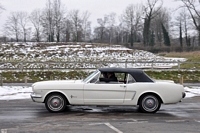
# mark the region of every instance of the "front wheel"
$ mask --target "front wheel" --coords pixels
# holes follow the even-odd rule
[[[161,104],[161,102],[159,98],[151,94],[152,95],[148,94],[143,96],[142,96],[139,102],[139,108],[142,112],[147,113],[153,113],[157,112],[160,108]]]
[[[45,101],[45,105],[46,109],[50,112],[61,112],[65,110],[66,106],[66,99],[63,95],[56,93],[52,93],[54,94],[51,94],[47,97]]]

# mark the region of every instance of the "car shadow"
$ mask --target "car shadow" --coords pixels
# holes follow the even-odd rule
[[[51,113],[44,109],[43,111],[37,113],[37,114],[39,117],[58,116],[63,116],[63,117],[67,116],[68,118],[77,116],[75,117],[83,116],[89,118],[110,118],[121,118],[119,117],[125,118],[136,117],[134,116],[141,117],[176,117],[176,116],[170,113],[166,113],[168,112],[163,109],[161,109],[156,113],[141,113],[137,106],[132,107],[132,106],[94,106],[67,106],[65,110],[63,112],[57,113]]]

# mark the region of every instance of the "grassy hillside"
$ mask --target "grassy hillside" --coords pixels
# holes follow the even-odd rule
[[[28,78],[28,82],[32,82],[31,83],[39,81],[50,80],[57,80],[76,79],[83,79],[88,76],[91,72],[87,71],[82,71],[76,70],[78,71],[61,72],[63,71],[40,71],[22,72],[4,72],[2,73],[3,79],[3,81],[9,83],[7,82],[16,83],[21,82],[25,82],[25,81],[24,77],[27,76]],[[184,82],[194,83],[199,82],[200,82],[200,71],[145,71],[150,77],[154,79],[165,80],[172,80],[178,83],[179,82],[181,77],[183,77]]]
[[[5,44],[0,44],[0,59],[1,63],[0,67],[4,68],[6,65],[2,63],[8,61],[18,62],[31,61],[29,62],[41,61],[39,62],[51,61],[55,62],[62,61],[75,61],[79,62],[84,61],[94,62],[115,61],[168,61],[175,61],[180,60],[174,58],[186,58],[188,62],[200,62],[200,51],[195,52],[169,53],[161,53],[157,55],[146,51],[140,50],[136,50],[130,49],[119,45],[80,43],[21,43],[9,43]],[[72,71],[56,71],[52,70],[48,71],[23,71],[25,72],[2,71],[3,81],[6,82],[24,82],[24,78],[25,76],[29,77],[27,82],[34,82],[46,80],[84,79],[92,71],[82,71],[75,69]],[[172,80],[178,83],[182,76],[185,82],[200,82],[200,71],[190,71],[193,68],[200,68],[200,64],[181,64],[181,68],[187,68],[189,71],[145,71],[149,76],[155,79]],[[128,67],[133,68],[142,68],[142,67],[146,68],[151,67],[151,63],[142,64],[142,63],[134,63],[132,64],[128,64]],[[97,65],[97,67],[124,67],[124,65],[118,64],[103,64],[103,66]],[[169,63],[167,64],[156,64],[159,66],[168,66],[169,68],[173,66]],[[31,66],[30,64],[26,64],[26,67],[34,68],[39,66]],[[9,63],[7,66],[12,68],[17,67]],[[91,67],[91,66],[80,64],[82,67],[87,68]]]

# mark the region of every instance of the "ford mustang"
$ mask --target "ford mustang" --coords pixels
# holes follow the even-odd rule
[[[50,112],[59,112],[64,111],[67,105],[86,105],[107,106],[112,105],[139,106],[139,110],[146,113],[153,113],[157,112],[160,108],[162,104],[174,104],[180,102],[185,96],[184,88],[181,84],[176,84],[172,81],[168,80],[154,80],[149,77],[145,72],[139,69],[121,68],[100,68],[83,80],[69,80],[47,81],[35,82],[32,86],[33,93],[31,93],[31,97],[34,102],[45,103],[46,109]]]

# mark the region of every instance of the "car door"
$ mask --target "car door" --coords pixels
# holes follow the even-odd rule
[[[84,85],[84,102],[85,104],[94,105],[118,105],[123,104],[124,99],[125,95],[126,88],[126,84],[125,84],[122,82],[108,82],[110,83],[102,82],[98,82],[98,81],[94,83],[88,83]]]

